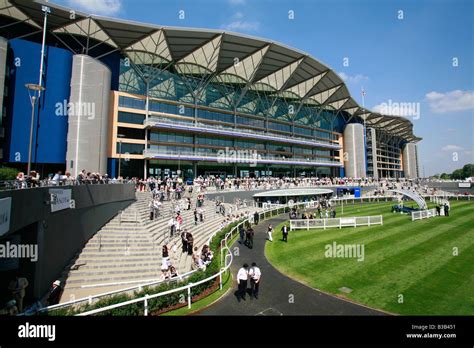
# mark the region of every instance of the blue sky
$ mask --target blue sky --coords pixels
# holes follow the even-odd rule
[[[414,124],[415,134],[423,138],[419,145],[420,168],[427,175],[451,171],[474,161],[473,121],[474,117],[474,61],[473,24],[474,2],[470,0],[249,0],[62,0],[54,2],[91,13],[149,23],[174,26],[222,29],[270,39],[307,52],[333,69],[343,77],[353,97],[361,104],[361,87],[366,91],[365,104],[369,109],[381,111],[385,103],[419,103],[420,114],[410,118]],[[184,11],[185,19],[179,19],[180,10]],[[349,66],[343,66],[344,58],[348,58]],[[289,11],[293,11],[294,19],[289,19]]]

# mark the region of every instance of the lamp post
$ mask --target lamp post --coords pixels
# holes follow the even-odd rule
[[[121,175],[121,163],[122,145],[122,138],[123,138],[126,136],[122,134],[117,134],[119,145],[119,158],[118,175],[118,179]]]
[[[34,120],[35,106],[41,95],[41,92],[45,90],[45,89],[42,85],[44,65],[45,43],[46,39],[47,17],[51,10],[48,6],[42,4],[42,12],[44,12],[43,30],[40,63],[39,80],[39,84],[34,84],[30,83],[25,85],[28,90],[29,95],[32,108],[30,130],[29,149],[27,171],[27,175],[29,175],[31,168],[32,147],[33,135]]]
[[[39,98],[41,91],[45,90],[45,88],[40,85],[30,83],[25,85],[28,91],[30,99],[32,109],[31,114],[30,133],[29,142],[28,163],[27,168],[27,174],[28,176],[31,171],[31,161],[32,153],[33,131],[34,125],[35,107],[36,103]]]

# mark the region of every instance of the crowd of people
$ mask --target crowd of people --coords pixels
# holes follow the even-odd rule
[[[17,272],[14,279],[9,282],[8,289],[12,298],[7,301],[4,307],[0,309],[0,315],[13,316],[20,314],[32,315],[37,313],[43,307],[54,305],[59,303],[63,288],[60,280],[55,280],[51,285],[47,293],[43,298],[36,301],[31,306],[24,306],[24,299],[26,295],[26,290],[30,285],[28,280],[25,276],[18,272]]]

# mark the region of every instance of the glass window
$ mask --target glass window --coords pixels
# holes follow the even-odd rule
[[[251,126],[256,127],[264,128],[264,120],[249,118],[250,117],[237,116],[237,123],[239,124]]]
[[[145,115],[127,112],[119,111],[118,114],[118,122],[127,123],[139,124],[143,124],[143,123],[145,119]]]
[[[121,149],[121,154],[127,154],[125,153],[132,154],[137,154],[141,155],[142,154],[144,149],[144,145],[142,144],[120,143],[118,142],[117,141],[116,148],[117,153],[120,153],[120,147]]]
[[[272,122],[268,122],[268,128],[274,130],[287,132],[291,132],[291,126],[289,125]]]
[[[120,107],[124,107],[136,109],[145,110],[145,100],[143,99],[139,99],[123,96],[119,96],[119,105]]]
[[[220,113],[212,111],[199,109],[198,112],[198,118],[222,122],[233,123],[234,121],[234,117],[232,114],[228,114]]]

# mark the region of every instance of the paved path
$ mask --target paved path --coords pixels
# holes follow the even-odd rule
[[[384,313],[364,307],[323,293],[291,279],[282,274],[268,262],[264,254],[264,249],[266,241],[266,230],[270,222],[274,227],[286,219],[286,215],[264,221],[255,227],[254,248],[250,249],[236,242],[234,247],[239,247],[240,255],[235,257],[231,269],[234,280],[234,288],[230,291],[220,300],[209,308],[202,311],[200,315],[384,315]],[[237,287],[235,279],[239,268],[245,263],[250,264],[255,261],[262,271],[262,277],[258,299],[246,296],[246,300],[239,303],[235,294]],[[274,232],[274,242],[281,237],[279,233]],[[290,299],[294,299],[292,304]]]

